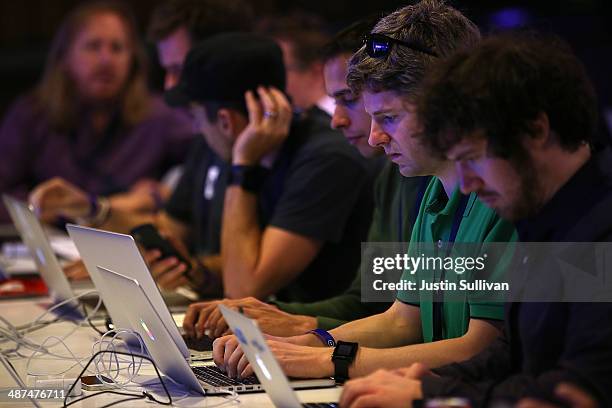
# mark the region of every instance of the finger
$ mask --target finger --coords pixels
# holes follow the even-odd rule
[[[246,367],[242,370],[240,376],[241,378],[245,378],[250,376],[254,374],[254,372],[252,367],[250,363],[247,363]]]
[[[595,408],[597,405],[596,401],[586,392],[582,389],[571,384],[567,383],[562,383],[557,386],[555,390],[555,394],[562,399],[570,403],[571,407],[582,408]]]
[[[226,336],[221,338],[215,339],[213,342],[213,360],[216,365],[220,368],[224,369],[224,362],[225,348],[226,344],[233,336]]]
[[[263,106],[264,112],[271,112],[275,114],[275,117],[266,117],[263,119],[273,120],[277,120],[278,113],[277,106],[268,90],[263,87],[257,87],[257,91]]]
[[[202,331],[202,332],[206,331],[209,336],[214,337],[220,337],[213,335],[215,330],[214,323],[212,323],[216,320],[215,316],[218,312],[219,304],[218,304],[213,307],[206,308],[206,314],[202,316],[198,322],[198,326]]]
[[[249,362],[245,354],[243,353],[237,364],[237,366],[236,371],[239,377],[240,378],[244,378],[243,372],[244,372]]]
[[[53,192],[58,190],[61,183],[61,179],[54,178],[46,182],[39,184],[30,194],[28,199],[29,203],[36,207],[40,208],[44,199],[48,196],[53,194]]]
[[[151,268],[151,264],[155,261],[160,258],[161,254],[160,250],[154,249],[152,250],[148,250],[143,253],[143,260],[144,258],[146,264]]]
[[[157,282],[160,287],[167,290],[172,290],[180,286],[186,285],[188,281],[184,274],[187,268],[184,263],[180,263],[179,265],[174,268],[169,270],[158,278]]]
[[[369,385],[367,381],[367,377],[359,379],[350,380],[345,383],[344,388],[339,401],[339,405],[342,407],[349,407],[357,397],[367,392]]]
[[[245,98],[249,119],[249,123],[254,125],[258,125],[262,120],[262,114],[263,116],[262,108],[260,104],[256,99],[252,91],[248,90],[245,94]]]
[[[205,307],[205,302],[200,302],[198,303],[192,303],[186,311],[183,321],[183,329],[189,336],[193,337],[195,334],[196,327],[196,322],[199,320],[200,310]]]
[[[276,127],[276,123],[278,118],[278,111],[276,105],[272,99],[268,90],[261,86],[256,89],[264,111],[264,124],[271,126],[273,123]],[[266,111],[270,113],[270,115],[265,115]]]
[[[227,375],[232,378],[236,378],[238,374],[237,370],[237,366],[240,359],[243,355],[242,349],[236,340],[233,345],[235,345],[231,354],[227,354],[227,345],[226,348],[226,354],[227,358],[226,361],[226,365]]]
[[[279,117],[279,121],[283,123],[290,123],[292,116],[292,109],[291,105],[289,101],[283,93],[275,87],[271,87],[269,91],[275,102],[275,104]]]
[[[198,320],[195,325],[196,329],[197,337],[201,339],[208,329],[207,324],[210,314],[216,309],[219,302],[218,301],[208,302],[205,307],[200,310],[200,314]]]
[[[210,315],[206,327],[210,330],[213,337],[218,337],[227,329],[227,325],[223,316],[217,307]]]
[[[53,193],[48,190],[41,192],[38,196],[33,198],[30,204],[33,210],[35,215],[40,219],[44,221],[51,221],[55,219],[60,213],[63,208],[62,201],[53,196]]]
[[[157,280],[166,273],[178,266],[180,262],[176,257],[169,257],[167,258],[160,259],[152,263],[151,267],[151,271],[153,278]]]

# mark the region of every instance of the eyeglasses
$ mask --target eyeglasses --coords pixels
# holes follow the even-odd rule
[[[429,49],[421,44],[410,41],[403,41],[382,34],[374,33],[369,33],[364,38],[364,42],[366,49],[366,53],[373,58],[379,58],[387,56],[392,48],[393,44],[398,44],[438,58],[438,54],[434,51]]]

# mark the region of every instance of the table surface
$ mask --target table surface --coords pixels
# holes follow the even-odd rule
[[[272,403],[265,393],[240,394],[237,400],[232,400],[228,397],[218,397],[186,396],[185,391],[173,385],[171,389],[175,406],[229,407],[238,405],[246,407],[273,407]],[[22,325],[31,322],[44,312],[50,301],[47,297],[24,300],[8,300],[0,301],[0,315],[14,325]],[[86,358],[85,363],[91,355],[93,343],[101,337],[88,326],[80,326],[65,341],[66,346],[78,357]],[[65,360],[39,354],[30,363],[29,372],[41,375],[49,375],[64,371],[76,364],[74,360]],[[42,342],[51,336],[64,336],[76,327],[71,322],[57,322],[28,334],[27,338],[38,343]],[[339,399],[341,388],[329,388],[297,391],[298,399],[303,402],[333,402]],[[127,397],[107,394],[88,399],[74,405],[84,407],[101,406]],[[0,389],[11,388],[19,388],[4,367],[0,364]],[[20,375],[23,381],[27,383],[26,376],[27,359],[16,359],[11,361]],[[141,368],[142,379],[151,379],[156,378],[152,365]],[[77,364],[64,375],[69,378],[75,378],[83,368]],[[62,344],[51,348],[52,352],[66,356],[70,356],[68,351]],[[143,406],[152,407],[151,403],[142,400],[126,402],[123,406]],[[0,401],[0,406],[32,406],[25,400],[20,403]],[[46,401],[38,400],[42,406],[61,406],[61,400]],[[5,349],[13,346],[13,342],[0,343],[0,348]],[[160,400],[165,400],[165,394],[156,394]],[[174,319],[180,322],[183,317],[179,315]],[[25,355],[33,352],[22,348]],[[83,396],[90,393],[85,390]]]

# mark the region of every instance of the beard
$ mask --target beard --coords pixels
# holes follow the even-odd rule
[[[502,217],[511,221],[515,221],[533,216],[539,212],[543,205],[539,192],[543,191],[539,175],[535,168],[531,159],[526,159],[515,163],[515,167],[519,180],[519,184],[511,203],[497,210]]]

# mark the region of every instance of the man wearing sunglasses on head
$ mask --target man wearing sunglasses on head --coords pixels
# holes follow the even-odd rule
[[[513,226],[499,219],[495,213],[480,203],[475,196],[464,196],[458,191],[457,176],[452,163],[431,154],[417,138],[418,126],[414,119],[411,103],[425,72],[437,59],[433,54],[447,55],[459,48],[471,46],[480,40],[478,29],[461,13],[439,1],[427,0],[399,10],[380,20],[373,30],[377,35],[368,37],[365,45],[351,59],[348,70],[348,83],[356,94],[362,94],[365,108],[372,118],[369,144],[382,147],[404,176],[435,175],[424,193],[410,241],[434,243],[439,241],[483,243],[513,240],[515,235]],[[293,337],[270,339],[269,344],[287,374],[296,377],[315,377],[334,376],[339,383],[350,377],[362,376],[382,367],[399,368],[408,362],[425,361],[433,367],[469,358],[490,344],[500,333],[498,328],[503,315],[503,305],[498,303],[479,303],[470,298],[454,304],[445,303],[439,319],[434,318],[432,301],[412,302],[400,292],[397,300],[385,312],[348,323],[328,332],[321,331]],[[215,341],[213,354],[216,363],[233,375],[245,375],[251,372],[234,337],[228,336]],[[401,43],[393,39],[402,38]]]

